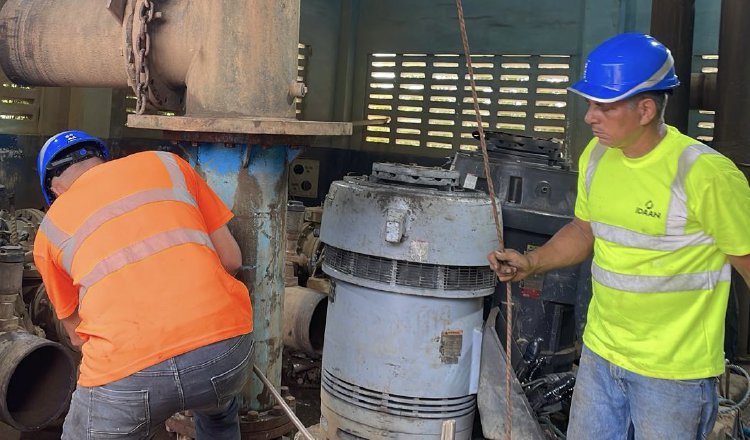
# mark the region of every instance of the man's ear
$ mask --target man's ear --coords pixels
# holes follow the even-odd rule
[[[67,186],[63,183],[61,178],[59,176],[52,178],[52,179],[50,183],[50,190],[54,193],[56,197],[58,197],[64,192],[67,190]]]
[[[658,117],[656,104],[654,100],[647,97],[648,98],[641,99],[638,104],[638,110],[640,117],[640,125],[643,126],[649,125],[654,119]]]

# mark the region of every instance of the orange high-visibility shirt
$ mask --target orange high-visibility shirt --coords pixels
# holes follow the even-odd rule
[[[252,331],[252,311],[247,288],[224,270],[209,235],[228,222],[233,215],[187,162],[170,152],[142,152],[96,166],[83,174],[50,207],[35,240],[34,258],[58,317],[63,320],[78,309],[81,322],[76,331],[85,342],[82,348],[83,357],[78,384],[84,386],[98,386],[117,380],[167,359],[203,346]]]

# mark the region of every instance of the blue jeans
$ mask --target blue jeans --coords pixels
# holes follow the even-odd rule
[[[228,440],[240,440],[238,395],[249,376],[249,363],[253,345],[252,336],[248,334],[209,345],[169,359],[119,380],[97,387],[78,387],[73,394],[71,405],[63,426],[62,440],[89,440],[112,439],[125,440],[148,439],[154,434],[154,428],[162,424],[175,413],[184,410],[193,410],[197,439]]]
[[[633,437],[637,440],[655,440],[668,439],[703,440],[712,431],[718,409],[717,379],[713,378],[690,380],[669,380],[646,377],[629,371],[615,365],[597,355],[584,346],[572,400],[571,414],[567,435],[568,440],[625,440]]]

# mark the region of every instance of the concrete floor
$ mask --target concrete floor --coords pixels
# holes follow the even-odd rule
[[[305,426],[313,426],[319,424],[320,410],[320,404],[319,400],[320,392],[319,386],[313,386],[309,384],[300,385],[292,383],[284,383],[290,387],[290,392],[297,400],[297,414]],[[0,440],[59,440],[61,431],[60,426],[49,428],[42,432],[38,432],[22,434],[1,423],[0,424]],[[718,418],[714,436],[708,440],[724,440],[728,438],[723,434],[730,432],[734,419],[733,415],[725,415]],[[746,384],[744,378],[733,375],[730,394],[736,400],[740,399],[745,391]],[[162,429],[155,435],[154,440],[172,440],[176,437]],[[750,426],[750,406],[742,412],[741,418],[745,425]],[[750,371],[750,362],[741,364],[743,368]]]

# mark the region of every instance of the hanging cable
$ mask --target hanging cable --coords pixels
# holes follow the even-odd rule
[[[468,41],[462,4],[462,0],[456,0],[457,11],[470,84],[479,137],[483,158],[485,175],[487,182],[489,195],[491,202],[493,218],[495,223],[497,236],[500,248],[504,250],[504,245],[501,222],[499,217],[493,182],[491,175],[486,143],[479,106],[474,75]],[[505,372],[506,404],[507,408],[505,428],[505,440],[511,440],[512,426],[512,408],[511,393],[512,387],[511,376],[512,364],[511,360],[512,332],[512,298],[511,283],[507,281],[506,286],[506,363]]]

